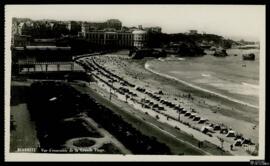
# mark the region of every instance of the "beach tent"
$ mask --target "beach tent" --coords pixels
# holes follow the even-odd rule
[[[214,127],[214,124],[212,123],[209,124],[210,127]]]
[[[190,112],[186,112],[184,116],[190,116],[192,114]]]
[[[201,131],[202,132],[206,134],[209,130],[208,130],[207,126],[202,126]]]
[[[218,125],[214,125],[213,128],[215,130],[221,130],[221,126],[217,124]]]
[[[228,131],[228,132],[226,136],[227,137],[235,137],[236,136],[236,132],[232,130]]]
[[[202,124],[206,122],[208,120],[206,119],[202,118],[197,122],[201,124]]]
[[[201,118],[199,116],[195,116],[193,120],[194,121],[199,121]]]
[[[221,127],[220,133],[225,134],[227,134],[229,130],[225,127]]]
[[[242,146],[242,141],[243,140],[239,139],[235,141],[234,146]]]
[[[158,110],[164,110],[164,107],[160,107],[159,105]]]
[[[157,105],[159,104],[155,104],[151,107],[156,108],[160,107]]]
[[[181,112],[181,114],[183,114],[187,112],[184,108]]]
[[[184,109],[183,107],[179,106],[178,109],[181,113]]]
[[[192,113],[191,114],[189,117],[190,118],[192,118],[196,116],[196,114]]]
[[[213,134],[213,129],[212,131],[211,127],[207,126],[202,126],[201,131],[202,132],[206,134],[208,132],[212,132]]]
[[[252,145],[252,143],[250,139],[243,139],[242,142],[242,144]]]

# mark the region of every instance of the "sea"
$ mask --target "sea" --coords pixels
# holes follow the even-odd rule
[[[225,98],[257,108],[258,108],[259,104],[260,82],[263,78],[260,78],[260,56],[260,49],[228,49],[227,52],[229,56],[225,57],[216,57],[210,52],[203,56],[199,57],[179,57],[171,55],[165,58],[154,59],[146,62],[146,68],[162,75],[170,77],[195,88],[200,89],[204,91],[210,92]],[[255,54],[255,61],[242,60],[242,54],[253,53]]]

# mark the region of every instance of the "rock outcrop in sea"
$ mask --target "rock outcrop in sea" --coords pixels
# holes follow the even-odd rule
[[[179,42],[177,43],[171,43],[167,46],[165,46],[164,50],[169,54],[173,54],[178,56],[185,57],[192,56],[192,57],[205,55],[204,51],[205,50],[201,48],[194,43],[192,42]]]

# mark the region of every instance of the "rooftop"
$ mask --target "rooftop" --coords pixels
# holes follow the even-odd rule
[[[147,32],[143,30],[135,30],[131,33],[136,34],[146,34]]]
[[[19,51],[28,50],[53,50],[51,51],[60,50],[71,50],[71,47],[65,47],[49,46],[27,46],[23,47],[15,47],[12,49],[17,50],[21,50]]]

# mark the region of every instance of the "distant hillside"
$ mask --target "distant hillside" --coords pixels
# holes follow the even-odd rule
[[[184,42],[188,44],[189,43],[193,45],[194,43],[198,46],[201,44],[209,45],[218,47],[222,47],[226,49],[229,48],[231,48],[232,44],[235,43],[233,40],[226,39],[221,36],[220,36],[213,34],[187,34],[181,33],[173,34],[169,34],[161,33],[163,34],[154,33],[150,33],[149,36],[149,46],[152,47],[161,47],[165,45],[167,45],[171,42]]]

